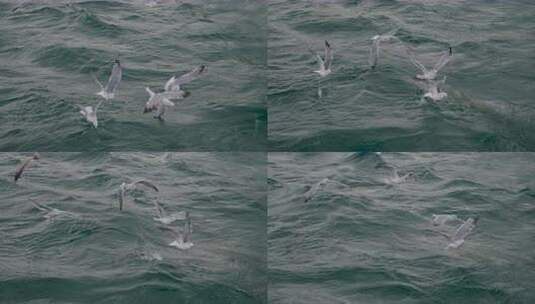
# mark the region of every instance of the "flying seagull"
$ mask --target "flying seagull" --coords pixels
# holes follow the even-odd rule
[[[428,70],[425,66],[418,61],[410,49],[408,49],[408,53],[410,61],[412,62],[414,66],[421,70],[422,74],[416,74],[416,78],[420,80],[434,80],[437,76],[438,72],[449,62],[452,56],[452,48],[449,46],[449,50],[443,53],[433,68]]]
[[[179,77],[176,75],[172,76],[166,83],[164,87],[164,91],[159,93],[155,93],[148,87],[145,88],[149,95],[149,99],[144,106],[144,113],[155,112],[153,117],[162,120],[167,106],[173,106],[176,104],[170,100],[177,99],[182,99],[189,96],[189,92],[182,90],[181,85],[189,83],[205,72],[206,68],[203,64],[189,72]]]
[[[126,184],[128,183],[124,182],[120,185],[119,194],[119,207],[121,211],[123,208],[123,203],[124,205],[126,191],[132,190],[136,188],[138,184],[139,185],[143,185],[152,189],[156,191],[157,192],[159,191],[157,187],[148,181],[144,180],[139,180],[132,183]]]
[[[80,106],[80,113],[86,120],[86,121],[90,123],[96,128],[98,127],[97,111],[102,102],[101,100],[93,110],[93,107],[89,106],[84,107]]]
[[[25,160],[16,170],[14,178],[14,181],[17,182],[17,181],[22,175],[23,171],[29,168],[33,160],[37,160],[40,158],[38,153],[34,153],[34,155]]]
[[[107,100],[114,98],[115,91],[119,85],[121,81],[122,77],[122,67],[120,62],[117,58],[113,65],[112,71],[107,84],[105,88],[100,81],[95,77],[95,80],[99,86],[101,91],[96,94],[100,96]]]
[[[332,49],[328,41],[326,39],[325,42],[325,46],[324,57],[322,58],[320,54],[316,54],[316,58],[319,65],[319,70],[313,72],[318,74],[322,77],[324,77],[330,74],[331,73],[331,69],[333,58],[333,54]]]
[[[191,220],[189,214],[190,213],[186,211],[185,217],[186,215],[185,222],[183,232],[177,234],[177,239],[169,244],[169,246],[172,246],[183,250],[191,248],[194,244],[191,241],[191,231],[192,233],[191,224]]]

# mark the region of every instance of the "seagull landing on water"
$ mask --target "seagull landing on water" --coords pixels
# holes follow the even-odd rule
[[[183,232],[177,234],[177,239],[169,244],[169,246],[172,246],[182,250],[190,249],[194,245],[191,241],[191,231],[192,233],[191,224],[191,220],[189,214],[190,213],[186,211],[185,225],[184,226]]]
[[[190,95],[190,93],[181,89],[181,85],[188,83],[195,79],[205,72],[206,66],[202,65],[179,77],[176,74],[167,81],[164,87],[164,91],[159,93],[155,93],[148,87],[145,88],[149,94],[149,98],[144,107],[144,113],[156,111],[154,118],[162,120],[164,115],[166,106],[174,106],[175,104],[170,100],[177,99],[182,99]]]
[[[107,84],[105,88],[95,76],[96,83],[100,86],[101,91],[96,94],[102,97],[106,100],[109,100],[114,98],[115,91],[119,85],[122,78],[122,67],[120,62],[117,58],[113,65],[112,71]]]
[[[157,192],[159,192],[158,188],[153,184],[148,181],[144,180],[139,180],[128,184],[124,182],[120,185],[119,194],[119,207],[121,211],[123,208],[123,203],[124,205],[126,191],[132,190],[136,188],[138,184],[139,185],[143,185],[152,189],[156,191]]]
[[[330,45],[328,41],[326,39],[325,44],[325,48],[324,55],[323,59],[318,53],[316,56],[317,61],[319,65],[319,70],[314,71],[314,73],[318,73],[321,77],[325,77],[331,73],[331,69],[333,58],[333,53]]]
[[[410,61],[419,69],[421,70],[422,74],[416,74],[416,78],[420,80],[434,80],[437,76],[438,72],[449,62],[452,56],[452,48],[449,46],[449,50],[444,53],[437,62],[433,68],[428,70],[425,66],[418,61],[412,53],[411,51],[408,52]]]
[[[429,87],[428,88],[428,92],[424,94],[424,98],[429,99],[433,101],[439,101],[447,97],[447,93],[446,92],[442,92],[439,86],[440,85],[444,84],[446,80],[445,76],[442,80],[438,81],[433,80],[429,80],[428,83]]]
[[[17,168],[15,174],[14,179],[15,183],[21,177],[24,170],[28,169],[33,161],[34,160],[38,160],[40,157],[38,153],[33,153],[35,154],[31,157],[25,160],[22,165]]]
[[[96,128],[98,127],[97,111],[102,102],[102,101],[97,104],[97,105],[94,110],[91,106],[87,106],[85,107],[80,106],[80,113],[86,120],[86,121],[90,123]]]

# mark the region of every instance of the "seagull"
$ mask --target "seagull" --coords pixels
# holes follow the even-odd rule
[[[457,248],[461,246],[464,242],[465,239],[468,235],[475,227],[476,223],[477,224],[478,219],[477,217],[475,218],[468,218],[463,224],[458,227],[455,233],[451,238],[451,242],[446,248],[446,249],[453,248]]]
[[[122,78],[122,67],[120,61],[116,59],[113,66],[112,71],[107,84],[105,87],[102,84],[96,77],[94,78],[96,82],[100,87],[101,91],[96,94],[102,97],[106,100],[114,99],[114,94]]]
[[[329,179],[327,178],[322,179],[322,180],[315,184],[303,195],[306,203],[307,202],[310,201],[313,196],[326,184],[329,182]]]
[[[429,99],[433,101],[439,101],[447,97],[447,93],[446,92],[442,92],[439,86],[440,85],[445,83],[446,79],[446,77],[445,76],[442,80],[438,81],[432,80],[428,80],[429,87],[428,88],[428,92],[424,94],[424,98]]]
[[[177,239],[169,244],[169,246],[172,246],[182,250],[185,250],[191,248],[194,244],[190,241],[192,229],[191,228],[191,220],[189,216],[189,212],[186,211],[185,218],[186,221],[184,227],[183,232],[177,234]]]
[[[203,65],[202,65],[179,77],[176,75],[172,76],[166,83],[164,87],[164,92],[158,93],[153,92],[149,87],[144,88],[149,94],[149,98],[144,107],[144,113],[156,111],[153,117],[162,120],[164,115],[166,106],[175,106],[175,103],[170,100],[175,99],[182,99],[189,96],[189,92],[182,90],[180,86],[190,82],[202,74],[207,68]]]
[[[153,217],[154,220],[166,225],[168,225],[178,220],[182,220],[186,219],[186,212],[182,211],[181,212],[173,213],[169,215],[167,215],[165,211],[162,207],[158,202],[159,201],[155,201],[155,205],[158,215],[158,217]]]
[[[123,208],[123,204],[125,200],[125,197],[126,191],[135,189],[137,185],[143,185],[147,187],[151,188],[157,192],[159,191],[157,187],[148,181],[144,180],[139,180],[132,183],[126,184],[128,183],[124,182],[120,185],[119,194],[119,207],[121,211]]]
[[[374,69],[377,65],[379,56],[380,48],[380,43],[383,42],[387,42],[396,41],[401,42],[401,40],[392,34],[396,31],[393,31],[387,34],[377,35],[376,35],[371,39],[372,41],[372,45],[370,49],[369,63],[372,69]]]
[[[97,111],[102,102],[101,100],[97,105],[94,110],[91,106],[87,106],[85,107],[80,106],[80,113],[86,120],[86,121],[90,123],[96,128],[98,127]]]
[[[31,157],[25,160],[23,164],[17,168],[15,174],[14,179],[15,183],[22,175],[25,169],[29,168],[33,160],[38,160],[40,157],[38,153],[33,153],[35,154]]]
[[[417,60],[410,49],[409,49],[408,53],[410,61],[419,69],[421,70],[422,74],[416,74],[416,78],[420,80],[433,80],[436,78],[439,71],[441,69],[449,62],[452,56],[452,47],[449,47],[449,50],[445,52],[440,58],[433,68],[429,70],[422,64]]]
[[[331,47],[328,41],[326,39],[325,42],[325,48],[324,57],[322,58],[320,54],[316,54],[316,58],[319,65],[319,70],[314,71],[314,73],[318,73],[321,77],[325,77],[331,73],[331,68],[333,59],[333,55]]]

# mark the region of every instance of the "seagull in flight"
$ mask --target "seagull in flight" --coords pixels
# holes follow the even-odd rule
[[[320,54],[316,54],[316,58],[319,65],[319,70],[313,72],[318,74],[322,77],[324,77],[330,74],[331,73],[331,69],[333,58],[333,54],[332,49],[328,41],[326,39],[325,42],[325,46],[324,57],[322,58]]]
[[[123,203],[124,205],[126,191],[132,190],[136,188],[138,185],[142,185],[150,188],[156,191],[157,192],[159,192],[158,188],[155,185],[148,181],[144,180],[140,180],[130,183],[123,182],[120,186],[119,193],[119,207],[121,211],[123,208]]]
[[[102,97],[106,100],[109,100],[114,98],[115,91],[119,85],[121,81],[122,77],[122,67],[120,62],[117,58],[113,65],[111,74],[105,87],[102,84],[96,77],[94,78],[96,82],[100,87],[101,91],[96,94]]]
[[[180,76],[174,75],[167,81],[164,87],[164,91],[159,93],[155,93],[148,87],[145,88],[149,95],[149,99],[144,106],[144,113],[155,112],[154,117],[155,118],[162,120],[167,106],[175,106],[175,102],[170,101],[174,99],[182,99],[190,95],[190,93],[181,89],[181,85],[191,82],[205,72],[206,66],[202,65],[185,74]]]
[[[31,163],[35,160],[38,160],[40,157],[38,153],[34,153],[34,155],[25,160],[16,170],[14,178],[14,181],[17,182],[17,180],[21,178],[23,172],[30,167]]]
[[[98,127],[97,111],[102,102],[101,100],[94,109],[90,106],[88,106],[84,107],[80,106],[80,113],[86,120],[86,121],[90,123],[96,128]]]
[[[434,80],[437,76],[438,72],[449,62],[452,56],[452,47],[449,47],[448,51],[444,52],[435,65],[432,69],[428,69],[416,59],[413,53],[409,50],[408,52],[411,63],[419,69],[421,70],[422,74],[416,74],[416,78],[420,80]]]

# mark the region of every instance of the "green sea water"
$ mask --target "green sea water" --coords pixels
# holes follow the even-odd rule
[[[25,155],[0,152],[0,303],[266,303],[266,253],[265,230],[266,210],[265,153],[45,153],[27,169],[17,183],[13,183],[13,172]],[[191,248],[184,251],[169,245],[185,225],[182,219],[167,225],[157,221],[156,201],[168,216],[188,210],[192,223]],[[149,180],[159,188],[159,193],[141,187],[127,192],[123,212],[118,209],[118,189],[121,182],[131,182],[139,179]],[[43,206],[53,211],[43,211]]]
[[[374,154],[333,153],[270,153],[268,167],[268,235],[269,303],[365,303],[369,304],[404,303],[533,303],[535,299],[534,285],[535,241],[533,234],[535,227],[535,181],[535,155],[528,153],[393,153]],[[464,244],[456,249],[446,249],[458,226],[470,217],[479,219],[474,230],[465,238]],[[432,224],[432,214],[456,215],[461,221],[436,226]],[[324,179],[328,179],[305,201],[307,194],[313,186]]]
[[[267,121],[265,103],[266,7],[255,1],[108,1],[0,1],[0,151],[261,151],[265,150]],[[149,85],[154,91],[163,90],[164,83],[174,74],[187,72],[203,63],[207,68],[204,76],[182,87],[192,94],[165,112],[163,123],[143,113],[143,107],[149,96],[145,90]],[[103,104],[98,112],[99,128],[94,130],[79,114],[79,106],[95,106],[101,98],[94,94],[100,90],[92,76],[105,83],[110,73],[112,61],[118,56],[124,68],[122,81],[117,91],[115,100]]]
[[[268,68],[269,72],[268,87],[268,129],[271,151],[453,151],[531,151],[535,150],[534,93],[535,6],[533,1],[491,1],[487,0],[465,1],[400,0],[396,1],[346,1],[342,0],[282,1],[269,1]],[[393,32],[407,47],[411,47],[420,61],[431,68],[449,45],[453,48],[453,59],[439,72],[439,78],[448,77],[443,88],[449,98],[438,102],[421,101],[426,88],[424,83],[413,79],[418,72],[408,59],[405,48],[398,43],[382,43],[378,66],[372,71],[368,62],[372,36]],[[332,47],[334,55],[332,74],[322,79],[312,71],[318,69],[315,53],[323,54],[323,40],[328,40]],[[318,87],[322,88],[322,97],[318,97]]]

